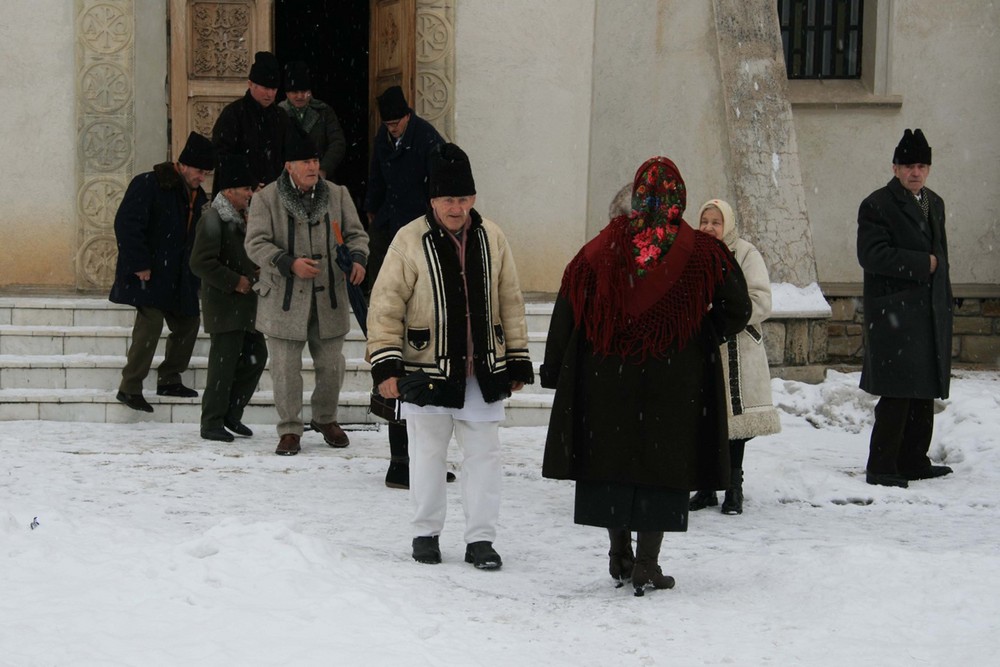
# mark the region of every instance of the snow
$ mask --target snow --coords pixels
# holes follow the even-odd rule
[[[833,314],[818,284],[814,282],[805,287],[801,287],[788,283],[771,283],[772,301],[772,318],[786,317],[819,318],[828,318]]]
[[[449,486],[449,517],[441,539],[444,564],[420,565],[409,558],[408,495],[382,485],[388,454],[384,431],[352,431],[350,448],[334,451],[308,432],[299,457],[275,457],[273,427],[258,426],[256,436],[229,444],[202,442],[194,425],[0,422],[4,469],[0,473],[0,664],[5,665],[904,665],[990,664],[1000,648],[1000,427],[1000,372],[958,372],[949,399],[940,403],[931,455],[956,469],[949,477],[912,483],[908,490],[868,486],[863,474],[874,399],[857,389],[857,374],[832,373],[818,386],[774,379],[772,386],[785,429],[778,435],[752,441],[746,450],[746,513],[734,518],[709,509],[692,514],[689,533],[667,535],[660,561],[678,587],[635,598],[628,588],[614,589],[607,574],[606,537],[600,529],[573,525],[573,485],[539,476],[545,428],[502,429],[505,452],[504,500],[497,548],[506,561],[501,571],[481,572],[464,563],[459,485]]]

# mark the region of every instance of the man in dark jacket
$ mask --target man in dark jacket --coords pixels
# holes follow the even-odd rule
[[[364,206],[368,216],[371,253],[368,262],[368,285],[373,285],[391,241],[400,228],[426,212],[428,200],[428,160],[432,149],[445,141],[431,124],[416,115],[408,105],[401,88],[393,85],[377,98],[382,123],[374,140],[368,186]]]
[[[244,97],[234,101],[224,108],[217,119],[212,131],[212,141],[220,155],[245,154],[250,163],[250,169],[257,183],[255,190],[277,179],[283,168],[283,146],[289,120],[284,111],[274,104],[280,82],[280,69],[276,57],[268,51],[257,52],[249,74],[248,89]],[[213,193],[217,193],[218,188],[213,187]]]
[[[117,399],[132,409],[148,412],[154,411],[142,394],[142,384],[150,369],[157,343],[165,319],[171,332],[167,340],[164,358],[157,370],[157,394],[162,396],[197,397],[197,392],[181,384],[181,374],[188,366],[199,328],[198,279],[190,272],[189,260],[197,214],[208,200],[201,184],[214,166],[214,151],[208,139],[192,131],[177,162],[165,162],[134,178],[127,189],[114,221],[118,252],[116,276],[109,298],[112,302],[136,306],[137,313]]]
[[[906,130],[893,155],[893,180],[864,199],[859,209],[857,251],[864,274],[863,296],[865,352],[860,386],[863,390],[881,397],[876,407],[866,477],[868,484],[907,487],[909,481],[938,477],[953,472],[948,466],[932,465],[927,455],[933,430],[933,398],[948,398],[950,377],[952,322],[952,301],[943,199],[925,186],[931,163],[931,150],[921,130]]]
[[[222,158],[216,172],[215,183],[220,191],[210,206],[206,207],[197,226],[191,258],[191,269],[202,281],[201,295],[205,329],[211,338],[206,384],[203,395],[200,433],[203,439],[227,442],[235,440],[231,433],[251,437],[252,431],[241,422],[244,409],[255,391],[268,357],[264,336],[255,330],[257,297],[251,288],[257,277],[257,267],[248,257],[244,248],[247,210],[256,181],[250,172],[247,157],[239,155]]]
[[[336,167],[341,163],[346,151],[346,140],[337,115],[328,104],[312,97],[310,71],[303,61],[292,61],[285,66],[285,90],[287,98],[278,105],[298,127],[309,136],[318,148],[320,156],[320,179],[333,180]]]
[[[391,86],[378,97],[379,112],[382,123],[375,137],[365,207],[369,221],[370,253],[368,260],[368,287],[370,291],[375,282],[390,245],[398,230],[413,220],[426,214],[429,197],[428,192],[429,156],[435,147],[444,143],[443,138],[431,124],[415,115],[399,86]],[[384,483],[390,488],[409,489],[409,460],[407,431],[404,421],[389,421],[388,430],[391,458]],[[455,478],[449,473],[449,479]]]

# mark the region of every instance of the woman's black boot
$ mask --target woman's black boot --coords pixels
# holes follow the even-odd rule
[[[643,596],[646,588],[651,587],[655,589],[672,589],[675,584],[674,578],[663,574],[658,563],[658,558],[663,537],[663,531],[642,531],[637,533],[636,546],[636,557],[632,575],[632,581],[635,596]]]
[[[386,487],[397,489],[409,489],[409,471],[408,440],[405,422],[390,422],[388,426],[389,442],[391,457],[385,480]]]
[[[609,572],[617,587],[621,587],[625,581],[631,580],[635,558],[632,548],[630,531],[622,529],[616,529],[608,528],[610,541],[609,560]]]
[[[742,487],[743,475],[742,469],[733,469],[731,475],[731,481],[730,486],[726,491],[721,510],[722,514],[733,515],[738,515],[743,513],[743,491]]]

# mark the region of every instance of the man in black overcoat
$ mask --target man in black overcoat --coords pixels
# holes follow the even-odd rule
[[[142,394],[143,381],[149,372],[164,320],[170,329],[163,360],[157,369],[157,395],[196,398],[197,392],[181,384],[181,373],[187,369],[199,329],[198,279],[192,274],[189,264],[196,223],[207,198],[201,185],[214,166],[214,150],[207,138],[192,131],[178,160],[155,165],[152,171],[137,175],[128,187],[117,212],[114,223],[118,252],[115,280],[109,298],[112,302],[135,306],[137,311],[122,378],[116,398],[130,408],[146,412],[154,411]]]
[[[893,155],[893,177],[886,186],[870,194],[859,208],[857,254],[864,273],[864,361],[860,385],[863,390],[881,397],[876,407],[865,480],[872,485],[907,487],[909,481],[938,477],[953,472],[949,466],[933,465],[927,455],[933,430],[934,398],[947,398],[949,393],[953,305],[945,227],[945,207],[942,198],[925,186],[931,165],[931,150],[921,130],[906,130]]]

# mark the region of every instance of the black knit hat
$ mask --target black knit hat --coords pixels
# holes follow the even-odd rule
[[[457,197],[475,195],[476,191],[470,163],[468,157],[464,151],[452,142],[437,146],[430,155],[429,174],[429,198],[448,196]]]
[[[268,88],[278,88],[280,84],[280,69],[277,58],[272,53],[265,51],[260,51],[255,54],[255,59],[249,74],[249,80],[258,85]]]
[[[284,161],[288,162],[315,159],[319,159],[319,151],[314,141],[295,124],[291,124],[286,135],[283,156]]]
[[[906,129],[902,138],[895,149],[893,157],[893,164],[901,165],[922,164],[930,165],[932,150],[920,129],[911,130]]]
[[[207,138],[197,133],[192,131],[189,135],[182,151],[177,160],[178,162],[187,166],[209,171],[213,169],[215,165],[215,151],[211,141]]]
[[[216,190],[223,190],[231,188],[252,187],[257,186],[257,180],[251,175],[249,160],[245,154],[231,154],[221,156],[215,173],[213,185]]]
[[[310,73],[307,65],[302,61],[293,61],[286,64],[285,69],[285,83],[284,88],[286,92],[304,91],[311,90],[311,82]]]
[[[385,90],[377,99],[380,117],[383,122],[401,119],[409,113],[410,109],[400,86],[393,86]]]

